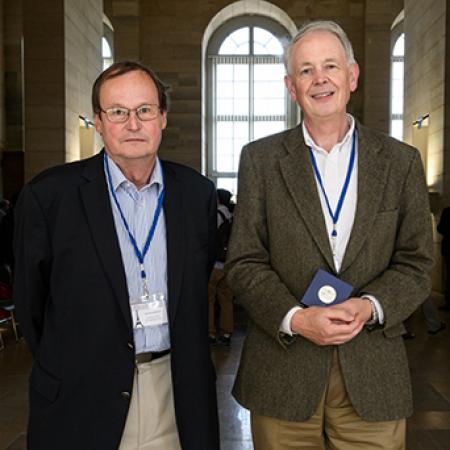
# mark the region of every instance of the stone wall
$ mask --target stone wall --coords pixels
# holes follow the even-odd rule
[[[80,158],[79,115],[91,117],[90,94],[92,83],[101,70],[101,37],[103,33],[102,0],[65,0],[64,2],[24,0],[23,34],[24,38],[24,82],[25,176],[26,180],[47,167],[59,164]]]
[[[390,106],[389,102],[390,90],[390,66],[391,44],[391,27],[395,19],[403,8],[403,0],[366,0],[365,17],[365,58],[361,65],[363,69],[362,77],[364,78],[365,93],[364,98],[364,125],[389,133],[390,121]]]
[[[65,162],[65,101],[64,46],[64,2],[24,0],[23,5],[23,15],[24,113],[24,127],[25,179],[27,180],[45,168]]]
[[[23,30],[22,0],[19,0],[11,2],[7,1],[3,2],[4,32],[3,50],[4,56],[4,88],[5,110],[5,149],[8,151],[23,151],[22,132],[23,132],[22,115],[22,55],[21,45]]]
[[[100,149],[94,144],[100,140],[86,140],[81,138],[79,115],[92,119],[91,92],[93,82],[102,70],[101,49],[101,38],[103,34],[103,9],[101,0],[65,0],[64,21],[65,27],[65,83],[66,161],[73,161],[93,154]]]
[[[445,26],[446,0],[425,0],[418,2],[411,0],[405,0],[405,19],[404,23],[405,37],[405,92],[404,135],[405,141],[419,147],[426,167],[427,181],[431,189],[443,193],[444,119],[445,48]],[[424,122],[423,127],[419,129],[413,125],[413,121],[427,114],[431,115],[428,122]],[[426,132],[428,139],[421,139]]]
[[[419,148],[425,166],[427,182],[431,192],[430,196],[433,215],[433,227],[436,264],[433,273],[433,288],[439,291],[442,287],[442,263],[439,249],[440,245],[440,237],[436,232],[436,224],[439,219],[440,211],[449,195],[448,178],[448,169],[450,152],[446,150],[444,120],[446,109],[445,90],[446,66],[445,62],[446,40],[446,0],[425,0],[418,2],[411,0],[405,0],[405,18],[404,22],[405,40],[405,92],[404,137],[405,141]],[[429,118],[418,125],[416,120],[422,118],[429,113]]]

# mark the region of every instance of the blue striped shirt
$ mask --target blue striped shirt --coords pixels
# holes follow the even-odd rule
[[[163,185],[162,167],[158,157],[148,184],[138,190],[134,184],[128,180],[111,158],[107,155],[114,190],[130,229],[141,251],[148,236],[155,211],[158,197]],[[164,293],[166,300],[166,309],[168,296],[167,281],[167,264],[166,231],[164,213],[162,209],[148,252],[145,257],[144,264],[147,277],[147,282],[150,294],[157,293]],[[109,192],[116,232],[118,237],[127,283],[129,298],[135,299],[143,295],[143,285],[140,273],[140,266],[132,244],[114,200],[108,184]],[[134,329],[135,352],[161,351],[170,348],[170,341],[168,324]]]

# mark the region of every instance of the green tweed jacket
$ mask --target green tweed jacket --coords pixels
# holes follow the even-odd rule
[[[284,315],[301,299],[318,267],[336,273],[308,149],[304,144],[302,131],[300,127],[248,144],[243,150],[240,163],[238,199],[226,268],[229,283],[239,301],[248,312],[250,319],[233,395],[243,406],[258,414],[291,421],[305,421],[315,412],[325,388],[331,363],[333,346],[319,346],[299,336],[292,338],[278,332]],[[354,287],[353,296],[369,292],[380,301],[385,317],[385,325],[371,330],[365,329],[354,339],[338,347],[338,354],[349,396],[358,415],[368,421],[392,420],[409,416],[412,412],[412,398],[408,363],[401,334],[405,331],[402,322],[429,296],[432,263],[432,232],[427,189],[420,157],[416,149],[357,123],[358,139],[358,189],[356,215],[339,276]]]

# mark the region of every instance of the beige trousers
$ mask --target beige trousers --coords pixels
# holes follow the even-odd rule
[[[328,385],[324,393],[316,413],[309,419],[303,422],[296,422],[284,421],[269,417],[261,416],[252,413],[251,417],[253,441],[255,450],[291,450],[298,449],[321,450],[325,449],[336,450],[405,450],[406,419],[393,421],[379,422],[367,422],[361,419],[356,413],[347,394],[336,351],[335,350]]]
[[[130,406],[119,450],[181,450],[175,419],[174,403],[171,379],[170,354],[148,363],[137,364],[135,371],[133,389]]]
[[[222,269],[214,268],[211,274],[208,286],[209,312],[209,333],[211,336],[216,334],[215,313],[215,302],[218,301],[220,306],[219,326],[221,334],[232,334],[234,330],[233,305],[233,295],[225,280],[225,274]]]

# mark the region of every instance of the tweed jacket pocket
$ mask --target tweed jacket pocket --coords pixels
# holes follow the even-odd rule
[[[401,323],[397,325],[389,328],[385,330],[383,330],[383,333],[386,338],[394,338],[402,335],[407,332],[403,324],[404,323]]]

